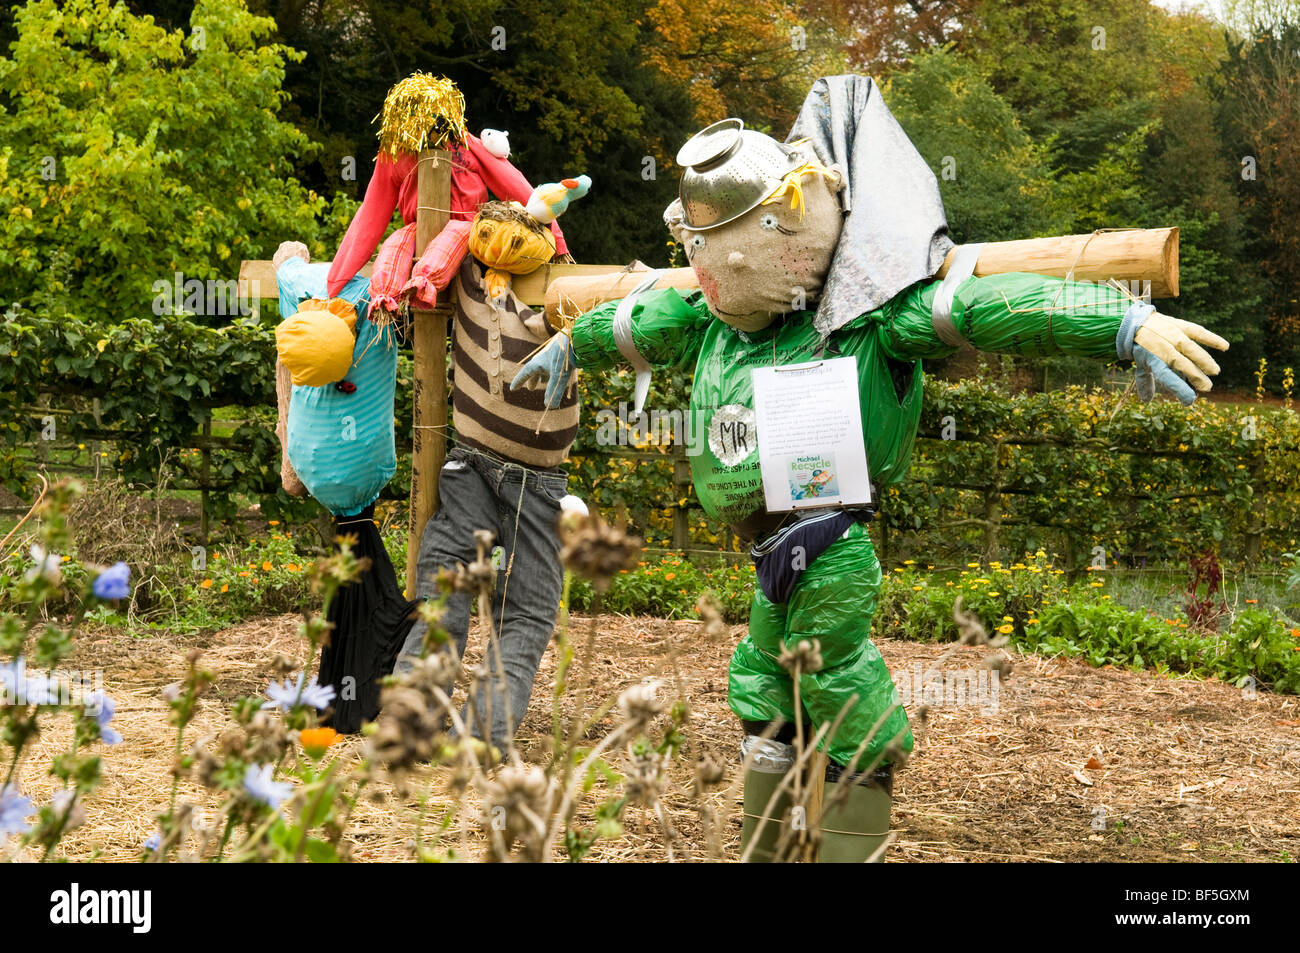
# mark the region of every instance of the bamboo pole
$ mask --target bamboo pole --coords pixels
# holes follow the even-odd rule
[[[1118,281],[1128,284],[1136,295],[1141,296],[1148,281],[1152,299],[1178,296],[1178,228],[1168,228],[1103,231],[1088,234],[985,243],[973,273],[977,276],[1014,272],[1027,272],[1082,281]],[[598,274],[558,276],[546,286],[545,303],[547,319],[556,325],[559,315],[582,314],[602,303],[626,296],[644,275],[645,267],[634,270],[625,269]],[[698,282],[691,268],[666,269],[655,288],[673,287],[686,291],[698,289]],[[945,276],[956,249],[952,250],[936,274],[939,279]]]
[[[408,599],[417,595],[417,566],[420,542],[425,525],[438,508],[438,478],[445,458],[448,409],[446,353],[446,329],[451,305],[445,299],[433,311],[413,310],[413,434],[410,515],[405,589]],[[417,257],[448,222],[450,213],[451,165],[447,150],[435,149],[420,152],[417,180],[418,201],[416,253]]]

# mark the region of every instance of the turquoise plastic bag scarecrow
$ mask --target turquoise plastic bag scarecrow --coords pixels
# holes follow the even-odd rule
[[[369,318],[358,317],[352,365],[344,379],[321,387],[293,386],[287,423],[287,448],[290,462],[310,494],[337,517],[355,515],[374,502],[395,473],[394,406],[397,350],[393,327],[379,328]],[[310,264],[298,258],[289,258],[277,271],[281,317],[294,315],[303,299],[326,296],[326,281],[331,263]],[[368,312],[369,280],[357,274],[338,295],[353,304],[359,316]]]

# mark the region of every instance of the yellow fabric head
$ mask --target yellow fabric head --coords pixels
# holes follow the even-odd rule
[[[342,299],[336,298],[327,301],[323,299],[310,299],[301,303],[296,313],[283,321],[276,329],[276,347],[281,361],[288,370],[295,385],[318,387],[343,379],[351,368],[355,339],[356,312],[352,305]]]
[[[475,258],[492,269],[519,275],[530,273],[552,259],[555,252],[555,239],[550,229],[536,223],[520,206],[503,203],[485,203],[477,213],[470,232],[469,249]]]

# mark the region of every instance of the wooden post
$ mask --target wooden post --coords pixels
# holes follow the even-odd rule
[[[211,481],[211,448],[209,439],[211,435],[212,409],[208,408],[203,419],[202,434],[205,439],[203,445],[200,449],[201,456],[200,523],[199,533],[200,537],[200,545],[206,547],[209,540],[209,485]]]
[[[672,548],[682,553],[689,548],[690,536],[689,504],[683,506],[679,501],[687,495],[692,482],[689,462],[685,446],[676,449],[674,453],[673,482],[675,496],[672,535]]]
[[[451,307],[445,300],[432,311],[413,310],[413,434],[410,515],[405,589],[408,598],[414,598],[417,592],[417,565],[420,541],[425,525],[438,508],[438,478],[445,458],[448,409],[446,351],[446,323]],[[451,172],[450,155],[446,150],[434,149],[420,152],[417,179],[418,198],[416,256],[421,255],[431,239],[441,231],[450,217]]]

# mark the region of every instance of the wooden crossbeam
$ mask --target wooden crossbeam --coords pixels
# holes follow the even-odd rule
[[[629,265],[617,264],[549,264],[530,274],[512,277],[512,287],[516,296],[525,304],[531,307],[539,307],[545,304],[547,287],[555,280],[567,278],[581,278],[619,273],[629,269]],[[239,275],[240,293],[246,300],[259,299],[275,299],[278,294],[273,262],[266,260],[246,260],[241,263]],[[368,278],[371,274],[373,262],[364,267],[360,273]]]

